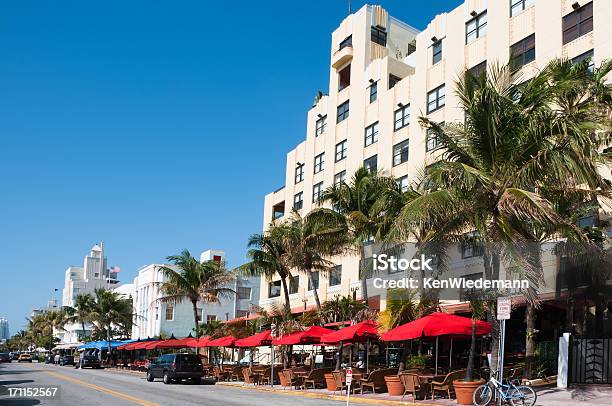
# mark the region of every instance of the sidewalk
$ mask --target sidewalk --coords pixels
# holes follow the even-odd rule
[[[585,406],[608,405],[612,404],[612,386],[608,385],[585,385],[564,389],[560,389],[555,387],[551,388],[545,388],[538,390],[538,405],[549,406],[569,405],[579,403],[577,406]]]

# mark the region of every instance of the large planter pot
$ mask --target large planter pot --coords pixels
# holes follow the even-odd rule
[[[335,391],[336,387],[335,379],[334,378],[333,374],[329,373],[324,374],[326,385],[328,391]]]
[[[286,387],[290,386],[290,385],[287,381],[286,377],[283,372],[283,370],[279,370],[278,373],[279,381],[281,386]]]
[[[462,405],[473,405],[473,394],[477,387],[485,383],[486,382],[482,379],[475,381],[469,381],[457,380],[453,381],[453,385],[455,390],[457,404]]]
[[[395,375],[391,375],[389,376],[385,376],[384,378],[388,391],[389,396],[402,396],[404,392],[404,387],[400,380],[399,376]]]

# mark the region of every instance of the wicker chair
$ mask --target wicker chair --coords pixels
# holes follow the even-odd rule
[[[218,366],[214,366],[213,369],[212,373],[216,380],[219,381],[225,381],[229,380],[230,376],[230,372],[226,371],[225,371]]]
[[[334,393],[339,390],[341,394],[343,389],[347,389],[348,391],[348,387],[346,384],[345,376],[345,372],[343,371],[333,371],[331,372],[334,378],[335,384],[335,386]],[[354,394],[354,390],[353,388],[353,392]]]
[[[244,380],[244,384],[253,384],[257,385],[261,384],[261,375],[258,374],[253,372],[250,367],[243,367],[241,372]]]
[[[464,378],[466,373],[466,369],[459,370],[453,371],[447,374],[442,382],[437,381],[433,381],[431,387],[431,399],[433,400],[436,392],[446,392],[450,400],[454,391],[453,381],[455,380]]]
[[[404,392],[401,399],[402,401],[407,393],[411,393],[413,397],[413,400],[417,400],[423,392],[423,388],[420,384],[419,378],[417,373],[411,372],[402,372],[399,376],[401,382],[404,387]]]
[[[243,379],[243,368],[245,368],[241,366],[237,366],[233,368],[231,374],[231,380],[234,381],[239,381]]]
[[[364,388],[371,388],[372,392],[376,394],[376,389],[386,391],[386,383],[383,377],[390,375],[396,375],[398,371],[396,368],[389,368],[385,369],[381,369],[375,370],[370,373],[367,378],[361,380],[361,394],[363,394]]]
[[[314,390],[318,386],[325,387],[325,381],[324,374],[331,372],[333,368],[319,368],[311,371],[304,379],[303,384],[303,388],[307,390],[310,385]]]
[[[300,377],[295,375],[293,370],[289,369],[286,369],[282,371],[284,375],[287,386],[292,387],[299,388],[303,386],[304,377]]]

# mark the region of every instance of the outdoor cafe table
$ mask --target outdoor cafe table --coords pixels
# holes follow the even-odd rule
[[[417,373],[420,383],[425,385],[426,389],[426,393],[431,393],[432,381],[436,380],[440,381],[444,379],[446,375],[426,374],[419,374]]]

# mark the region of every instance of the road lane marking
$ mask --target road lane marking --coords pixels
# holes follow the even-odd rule
[[[139,398],[120,392],[106,388],[93,384],[52,371],[44,371],[44,373],[48,374],[57,378],[70,382],[95,390],[129,401],[142,406],[160,406],[159,404],[155,403]]]

